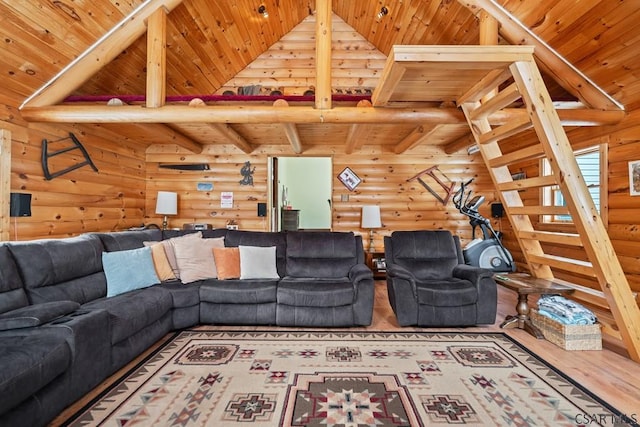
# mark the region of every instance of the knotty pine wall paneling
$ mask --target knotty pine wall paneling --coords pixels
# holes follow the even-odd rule
[[[12,223],[9,240],[26,240],[65,237],[92,231],[109,231],[120,230],[142,224],[144,210],[146,170],[145,157],[146,144],[142,144],[122,138],[102,127],[89,125],[81,126],[26,123],[21,120],[18,112],[12,107],[6,106],[0,119],[0,127],[10,130],[12,134],[11,192],[32,193],[32,216],[17,218]],[[99,172],[94,172],[88,165],[51,180],[45,180],[41,161],[42,139],[54,140],[69,136],[69,132],[73,132],[87,150]],[[78,149],[72,152],[52,158],[49,164],[51,172],[63,169],[84,159]]]
[[[416,181],[406,182],[410,178],[428,167],[437,165],[458,186],[461,181],[475,178],[472,187],[475,193],[484,194],[487,200],[480,211],[485,215],[490,216],[490,203],[497,200],[491,181],[479,155],[470,156],[465,152],[452,155],[445,155],[440,147],[426,144],[399,155],[392,153],[392,146],[368,145],[353,154],[344,154],[344,145],[327,145],[311,147],[301,155],[308,156],[330,156],[333,160],[332,227],[333,231],[353,231],[366,236],[369,232],[360,228],[361,206],[372,204],[380,205],[383,227],[375,231],[375,246],[378,251],[383,249],[383,237],[395,230],[448,229],[460,236],[464,244],[471,239],[471,228],[467,218],[458,212],[451,201],[445,206],[437,200]],[[268,202],[268,186],[267,165],[269,156],[292,156],[288,146],[262,146],[249,156],[230,146],[207,145],[201,154],[195,155],[170,145],[153,145],[147,149],[147,194],[145,223],[161,223],[162,217],[154,214],[157,191],[178,191],[178,215],[169,219],[170,227],[181,228],[184,223],[201,222],[208,223],[215,227],[224,227],[230,219],[236,220],[240,229],[269,231],[269,219],[257,217],[257,202]],[[158,166],[163,163],[208,163],[211,170],[198,172],[163,169]],[[336,177],[346,167],[351,168],[363,182],[353,191],[349,191]],[[240,170],[245,161],[250,161],[255,170],[253,187],[240,185]],[[234,205],[232,209],[221,209],[219,196],[222,191],[234,191]],[[211,182],[214,190],[208,192],[197,192],[197,182]]]

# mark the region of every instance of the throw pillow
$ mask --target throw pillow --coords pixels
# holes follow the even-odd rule
[[[103,267],[107,282],[107,297],[110,297],[134,290],[145,288],[161,282],[156,274],[150,247],[143,247],[137,249],[112,252],[102,252],[102,259]]]
[[[190,233],[182,236],[172,238],[158,242],[154,241],[148,242],[143,242],[144,246],[152,246],[156,244],[161,244],[164,248],[167,259],[171,267],[175,277],[179,279],[180,278],[179,271],[174,251],[173,244],[171,244],[175,241],[185,239],[201,239],[203,234],[199,231],[194,233]]]
[[[172,242],[181,281],[186,284],[200,280],[213,278],[217,278],[217,273],[212,249],[215,247],[224,247],[224,237],[219,238],[195,239],[179,239]]]
[[[240,279],[275,279],[279,278],[276,265],[276,247],[239,246],[240,264],[241,272]]]
[[[150,246],[155,269],[158,277],[161,281],[175,280],[176,277],[170,264],[167,257],[164,245],[160,244],[156,244]]]
[[[227,279],[236,279],[240,278],[240,262],[239,249],[236,247],[226,247],[224,248],[213,248],[213,252],[218,279],[224,280]]]

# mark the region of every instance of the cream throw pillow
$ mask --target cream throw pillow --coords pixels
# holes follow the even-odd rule
[[[175,278],[180,279],[180,274],[176,259],[172,242],[179,240],[198,239],[202,239],[202,234],[199,230],[198,232],[187,234],[183,236],[176,237],[161,241],[143,242],[144,246],[152,246],[156,244],[161,244],[163,247],[168,261],[174,274]]]
[[[276,247],[239,246],[240,260],[240,271],[241,269],[240,279],[275,279],[279,278],[276,265]]]
[[[181,281],[185,284],[205,279],[216,278],[217,274],[213,252],[213,248],[219,248],[224,247],[224,237],[218,238],[184,239],[175,240],[171,243],[173,247]]]

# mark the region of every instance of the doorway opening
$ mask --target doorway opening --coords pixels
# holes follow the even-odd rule
[[[332,224],[332,158],[328,157],[269,157],[270,179],[270,204],[271,220],[270,231],[277,231],[298,229],[303,230],[331,230]]]

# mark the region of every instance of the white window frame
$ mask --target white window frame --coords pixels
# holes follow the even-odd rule
[[[599,144],[575,150],[574,155],[577,159],[582,156],[596,152],[599,154],[598,165],[599,183],[587,183],[587,188],[599,188],[598,200],[596,207],[606,227],[608,218],[607,211],[607,202],[608,193],[607,178],[608,174],[607,167],[608,163],[607,154],[607,144]],[[545,206],[563,206],[563,204],[556,204],[562,197],[559,187],[557,186],[543,187],[541,193],[542,204]],[[541,222],[548,224],[574,224],[570,215],[541,215]],[[547,159],[542,159],[540,167],[544,177],[552,173],[551,168]],[[580,161],[578,165],[580,168]]]

